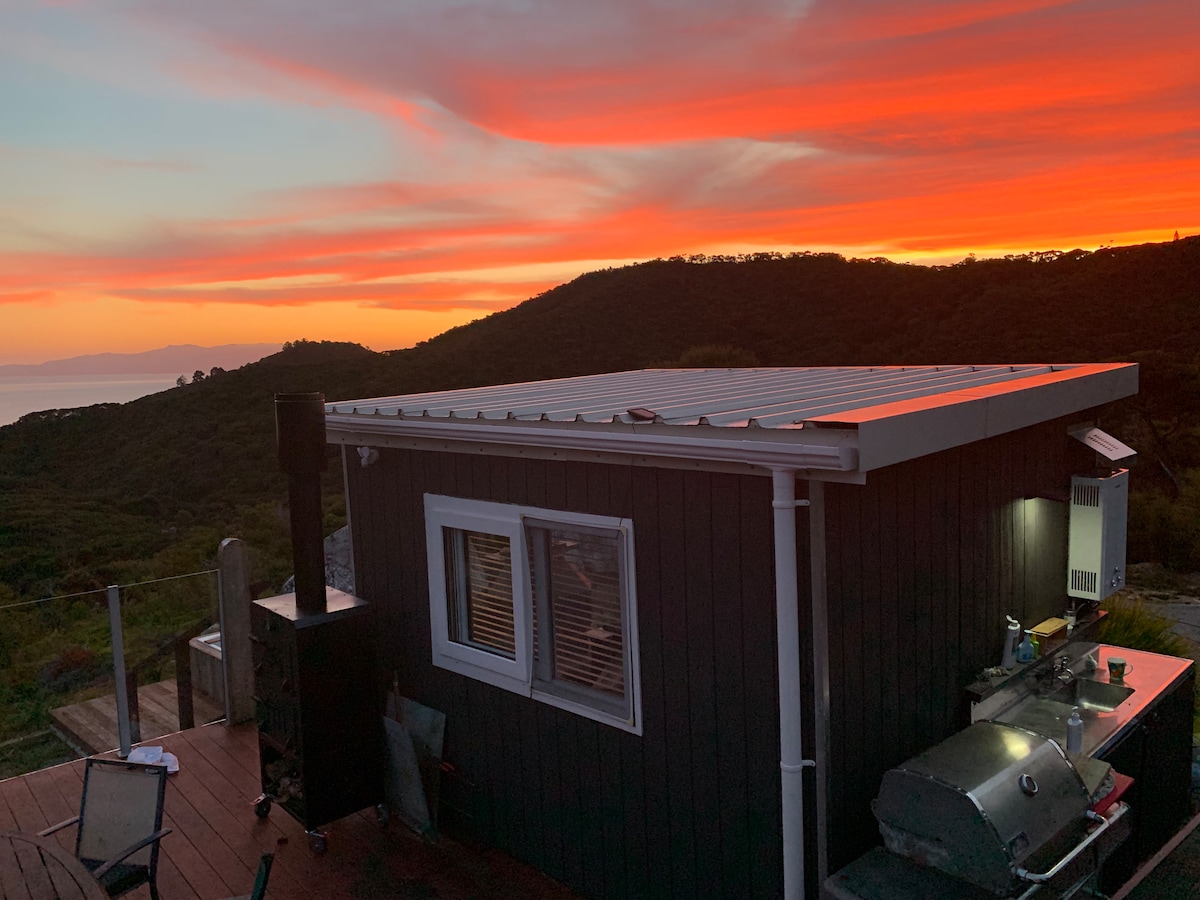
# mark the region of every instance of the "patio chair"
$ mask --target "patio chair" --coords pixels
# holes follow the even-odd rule
[[[161,828],[167,770],[165,766],[137,764],[120,761],[89,758],[86,762],[80,814],[38,833],[45,836],[78,822],[75,854],[111,897],[117,897],[143,884],[148,884],[152,900],[159,900],[156,883],[159,842],[171,830]]]
[[[265,897],[267,885],[273,861],[274,853],[269,851],[264,851],[261,856],[257,874],[251,894],[237,897],[229,900],[261,900]]]

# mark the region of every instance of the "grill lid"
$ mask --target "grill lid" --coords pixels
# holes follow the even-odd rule
[[[874,808],[887,849],[1001,893],[1010,884],[1016,867],[1067,826],[1082,819],[1089,805],[1088,790],[1058,744],[1030,731],[1002,723],[978,722],[885,774]]]

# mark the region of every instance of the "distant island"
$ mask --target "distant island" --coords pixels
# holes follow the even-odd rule
[[[0,377],[17,376],[49,376],[135,374],[191,373],[197,370],[208,371],[214,367],[234,369],[276,353],[281,349],[281,343],[255,343],[251,344],[230,344],[208,347],[191,344],[174,345],[138,353],[101,353],[48,361],[40,364],[18,364],[0,365]]]

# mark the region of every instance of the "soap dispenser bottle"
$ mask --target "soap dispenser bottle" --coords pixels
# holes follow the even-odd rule
[[[1016,657],[1018,662],[1023,663],[1028,663],[1033,661],[1035,657],[1035,651],[1030,630],[1025,630],[1023,639],[1018,646]]]
[[[1083,722],[1079,714],[1079,707],[1074,707],[1070,716],[1067,721],[1066,750],[1078,753],[1082,751],[1082,744],[1084,727]]]
[[[1014,668],[1018,646],[1020,642],[1021,627],[1018,621],[1010,615],[1006,616],[1008,623],[1005,633],[1005,640],[1001,667],[1007,670]]]

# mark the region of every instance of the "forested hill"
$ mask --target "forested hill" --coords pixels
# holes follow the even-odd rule
[[[1196,349],[1200,328],[1200,237],[1127,248],[1035,254],[934,268],[812,254],[658,260],[582,276],[502,313],[452,330],[409,350],[375,353],[354,345],[301,341],[262,361],[127,404],[32,416],[0,430],[0,582],[21,597],[89,588],[148,574],[169,574],[210,557],[219,537],[239,533],[260,551],[261,575],[274,579],[286,571],[286,534],[277,510],[286,493],[274,459],[273,392],[320,390],[333,399],[536,379],[685,362],[778,365],[936,364],[1137,360],[1143,363],[1141,397],[1125,409],[1129,434],[1146,460],[1135,479],[1149,498],[1135,515],[1171,516],[1200,500],[1200,398]],[[1174,522],[1141,522],[1136,552],[1200,569],[1200,533],[1194,559],[1172,534]],[[326,477],[330,526],[338,522],[340,478],[334,465]]]
[[[968,261],[944,268],[903,265],[880,260],[846,260],[834,254],[710,259],[702,263],[673,259],[588,274],[506,312],[449,332],[423,345],[424,364],[453,362],[464,378],[470,375],[473,355],[488,355],[489,376],[507,372],[519,378],[644,365],[655,359],[669,359],[698,344],[726,344],[749,349],[766,365],[894,364],[1029,360],[1087,361],[1125,358],[1149,348],[1189,356],[1200,322],[1200,237],[1173,242],[1099,251],[1037,254],[1000,260]]]

